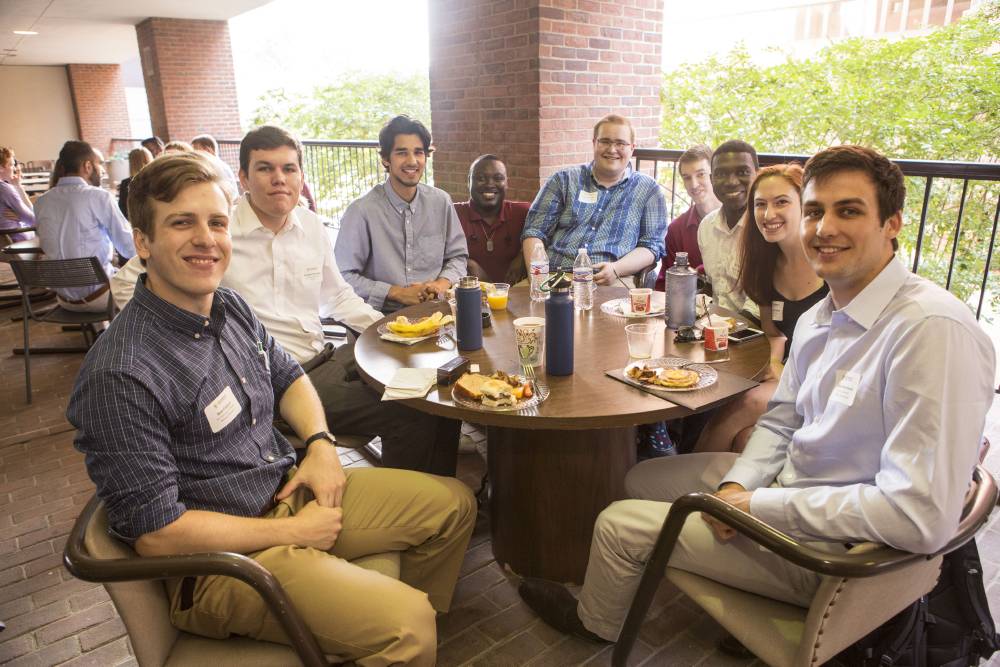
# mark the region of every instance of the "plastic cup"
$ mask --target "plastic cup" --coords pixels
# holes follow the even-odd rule
[[[523,317],[514,320],[515,337],[520,363],[524,366],[536,366],[541,365],[544,351],[544,333],[545,319],[538,317]]]
[[[510,285],[506,283],[493,283],[493,288],[487,292],[487,299],[489,306],[492,310],[504,310],[507,308],[508,296]]]
[[[457,320],[457,298],[449,298],[448,303],[450,307],[452,317]]]
[[[652,289],[646,288],[633,288],[629,290],[629,296],[631,312],[637,314],[650,312],[651,306]]]
[[[656,330],[653,325],[645,324],[629,324],[625,328],[629,352],[629,356],[634,359],[646,359],[651,358],[653,346],[655,339]]]

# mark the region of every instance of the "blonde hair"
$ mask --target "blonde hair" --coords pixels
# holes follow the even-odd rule
[[[593,141],[597,140],[600,128],[603,124],[611,124],[624,125],[628,127],[630,134],[630,143],[635,144],[635,134],[634,129],[630,121],[626,118],[620,115],[614,114],[608,114],[600,119],[594,126],[593,131]]]
[[[129,176],[134,178],[141,168],[153,161],[152,153],[144,147],[140,147],[132,150],[128,155],[129,163]]]
[[[152,239],[155,223],[154,201],[167,203],[173,201],[184,188],[201,183],[213,183],[219,186],[230,206],[232,201],[223,179],[214,164],[201,154],[192,152],[162,155],[141,169],[131,181],[129,187],[127,205],[131,226]]]

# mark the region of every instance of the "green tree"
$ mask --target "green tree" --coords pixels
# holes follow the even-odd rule
[[[665,74],[662,96],[664,121],[660,137],[662,146],[684,147],[701,140],[714,146],[729,138],[742,138],[763,152],[809,154],[833,144],[853,143],[871,146],[894,158],[995,162],[1000,155],[1000,0],[990,0],[973,15],[924,35],[895,40],[853,38],[828,46],[807,59],[787,58],[775,65],[756,65],[742,44],[724,56],[686,65]],[[964,301],[977,302],[998,194],[997,183],[969,182],[951,290]],[[963,182],[937,179],[932,184],[918,272],[943,285],[946,281]],[[909,178],[906,214],[901,256],[912,261],[926,182],[924,178]],[[1000,281],[992,275],[988,288],[995,311],[1000,299]]]
[[[399,114],[406,114],[423,122],[430,128],[429,81],[426,76],[415,75],[403,77],[390,74],[347,73],[336,83],[318,86],[311,92],[303,94],[290,94],[280,89],[272,90],[261,96],[252,118],[253,125],[278,124],[292,131],[302,138],[328,141],[374,139],[386,121]],[[321,213],[337,220],[349,203],[382,180],[384,174],[376,149],[307,145],[304,157],[305,173]]]

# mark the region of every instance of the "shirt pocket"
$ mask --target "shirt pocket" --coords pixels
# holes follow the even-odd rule
[[[306,285],[314,285],[321,282],[323,273],[321,265],[309,264],[305,264],[300,268],[299,275],[300,283]]]

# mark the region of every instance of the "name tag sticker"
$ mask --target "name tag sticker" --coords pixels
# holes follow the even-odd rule
[[[772,301],[771,308],[772,321],[776,322],[783,321],[783,313],[784,301],[776,301]]]
[[[856,395],[860,382],[861,377],[860,373],[853,371],[845,371],[839,370],[835,373],[838,379],[837,384],[831,395],[830,400],[848,406],[852,405]]]
[[[321,267],[307,267],[304,271],[304,278],[308,280],[312,280],[317,279],[321,276]]]
[[[217,433],[229,424],[240,413],[242,409],[231,388],[228,386],[203,410],[206,416],[210,427],[213,433]]]
[[[581,190],[578,195],[578,199],[581,203],[592,204],[596,204],[598,200],[598,191],[591,191]]]

